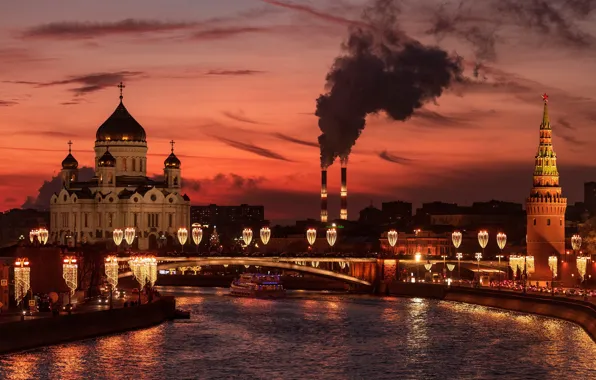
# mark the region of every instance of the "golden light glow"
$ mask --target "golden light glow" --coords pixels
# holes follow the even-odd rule
[[[202,239],[203,235],[203,231],[200,224],[196,223],[192,225],[192,231],[191,229],[192,236],[193,242],[194,240],[195,245],[199,245]]]
[[[38,234],[37,235],[39,242],[44,245],[47,243],[49,237],[49,233],[47,229],[45,228],[41,228],[37,230]]]
[[[308,243],[312,246],[316,240],[317,234],[317,230],[314,228],[309,228],[306,233]]]
[[[452,270],[456,267],[455,266],[454,264],[447,264],[447,269],[450,271],[454,271]]]
[[[113,287],[111,288],[116,288],[118,284],[118,270],[119,266],[118,261],[116,256],[107,256],[105,262],[105,271],[108,283]]]
[[[457,249],[460,247],[462,240],[462,233],[458,231],[456,231],[452,233],[452,241],[455,248]]]
[[[242,233],[242,237],[245,244],[247,247],[251,242],[253,237],[253,233],[252,229],[248,228],[245,228]]]
[[[477,252],[476,254],[475,252],[475,257],[479,262],[482,258],[482,254],[481,252]]]
[[[397,231],[393,230],[391,230],[387,233],[388,239],[388,241],[391,247],[395,247],[396,244],[398,239],[398,235]]]
[[[124,234],[124,238],[128,245],[131,246],[136,236],[136,232],[135,228],[131,227],[129,227],[125,229]]]
[[[558,262],[557,256],[550,256],[548,259],[548,261],[549,267],[553,275],[553,277],[557,277],[557,260]]]
[[[124,232],[120,229],[114,229],[113,232],[113,239],[114,243],[118,246],[122,243],[124,236]]]
[[[147,274],[147,281],[150,285],[152,287],[154,286],[157,279],[157,262],[156,258],[152,256],[147,256],[149,257],[145,257],[145,259],[144,263],[147,267],[146,276]]]
[[[577,269],[582,278],[583,280],[584,278],[586,273],[588,257],[577,257],[576,261],[577,267]]]
[[[532,256],[527,256],[525,257],[526,265],[526,270],[527,274],[531,274],[535,272],[535,264],[534,257]]]
[[[483,250],[487,246],[489,238],[488,232],[484,230],[478,232],[478,241],[480,245]]]
[[[35,239],[38,235],[38,230],[36,229],[34,229],[30,231],[29,236],[30,242],[33,243]]]
[[[15,299],[18,304],[23,300],[30,288],[30,273],[29,262],[27,258],[17,258],[15,262],[14,274],[15,278]]]
[[[456,257],[459,261],[460,260],[463,258],[463,253],[459,252],[457,254],[456,252]]]
[[[580,235],[576,234],[572,236],[571,240],[572,248],[576,251],[580,249],[582,244],[582,239]]]
[[[337,238],[337,231],[335,227],[332,228],[327,230],[326,235],[328,244],[332,247],[333,247],[336,242]]]
[[[269,227],[262,227],[260,231],[260,236],[261,240],[264,245],[267,245],[270,239],[271,235],[271,231]]]
[[[141,287],[145,286],[147,282],[148,277],[147,270],[147,265],[145,265],[144,257],[140,256],[134,256],[136,257],[131,257],[128,263],[132,272],[134,277]]]
[[[498,233],[496,238],[497,240],[498,247],[502,250],[503,250],[506,244],[507,238],[506,234],[501,232],[499,233]]]
[[[72,256],[66,256],[63,261],[63,277],[65,281],[67,286],[70,290],[71,297],[74,294],[78,283],[77,279],[78,271],[78,267],[76,258]]]
[[[180,227],[177,232],[177,236],[179,243],[183,246],[186,242],[188,238],[188,230],[184,227]]]
[[[420,252],[416,252],[415,255],[415,260],[416,262],[420,262],[421,258],[421,254]]]

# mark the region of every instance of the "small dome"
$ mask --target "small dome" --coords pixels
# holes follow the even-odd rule
[[[176,155],[172,152],[166,159],[164,162],[165,169],[166,168],[180,168],[181,164],[180,160],[176,157]]]
[[[116,161],[115,159],[107,149],[106,151],[101,157],[98,162],[98,166],[101,167],[115,167]]]
[[[62,168],[65,169],[77,169],[78,167],[78,163],[77,161],[71,153],[70,152],[62,162]]]
[[[99,128],[96,133],[96,141],[146,141],[146,134],[144,129],[129,113],[121,101],[117,108],[113,113]]]

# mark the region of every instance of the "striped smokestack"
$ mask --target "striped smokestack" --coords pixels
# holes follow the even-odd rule
[[[341,158],[341,201],[340,220],[347,220],[348,213],[347,210],[347,158]]]
[[[322,168],[321,173],[321,222],[322,222],[326,223],[328,219],[327,198],[327,172],[326,168]]]

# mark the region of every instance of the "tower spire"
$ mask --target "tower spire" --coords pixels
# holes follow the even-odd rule
[[[71,148],[72,144],[73,144],[71,140],[68,141],[69,149],[69,154],[71,154]]]
[[[170,141],[171,147],[171,153],[174,153],[174,147],[175,141],[173,140]]]
[[[121,102],[123,98],[123,90],[125,87],[125,85],[123,85],[123,82],[120,82],[118,86],[116,87],[118,87],[120,91],[120,95],[119,98]]]
[[[543,93],[542,98],[544,103],[543,116],[542,126],[546,128],[548,126],[550,126],[550,123],[548,111],[548,98],[549,98],[547,93]]]

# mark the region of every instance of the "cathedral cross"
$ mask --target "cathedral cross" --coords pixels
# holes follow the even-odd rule
[[[71,140],[68,141],[69,149],[69,155],[71,152],[71,148],[72,144],[73,144]]]
[[[120,100],[124,99],[123,98],[123,90],[125,87],[121,81],[117,87],[119,88],[120,92]]]
[[[548,103],[548,96],[545,92],[542,96],[542,100],[543,98],[544,103]]]
[[[173,154],[174,150],[174,147],[175,141],[173,140],[170,141],[171,147],[171,151]]]

